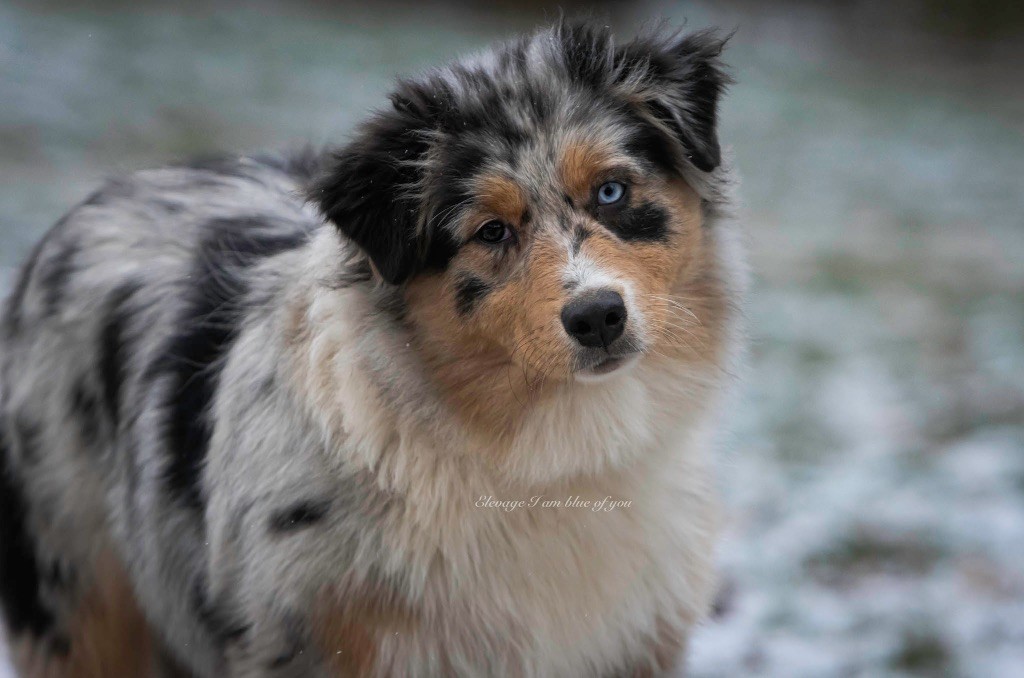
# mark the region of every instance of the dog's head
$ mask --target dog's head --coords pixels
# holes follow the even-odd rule
[[[401,82],[391,97],[392,107],[371,117],[348,146],[340,150],[310,194],[331,221],[363,250],[383,283],[402,287],[408,319],[422,344],[447,379],[471,379],[512,366],[537,380],[599,379],[646,354],[664,354],[699,344],[702,279],[707,273],[701,197],[683,177],[713,176],[721,161],[716,129],[718,98],[728,80],[718,59],[724,40],[711,33],[650,35],[617,45],[605,28],[566,22],[415,80]]]

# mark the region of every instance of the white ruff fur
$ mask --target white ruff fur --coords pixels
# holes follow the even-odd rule
[[[364,554],[364,570],[384,570],[431,622],[431,629],[381,638],[377,654],[382,670],[424,676],[444,667],[521,675],[584,675],[620,664],[623,657],[644,656],[661,622],[684,633],[706,613],[714,592],[713,545],[719,522],[711,465],[713,416],[722,374],[713,365],[699,370],[652,354],[594,384],[568,383],[530,412],[510,448],[498,456],[463,430],[438,397],[404,335],[367,319],[368,300],[355,291],[316,291],[307,318],[316,331],[299,371],[299,385],[320,383],[305,394],[326,435],[341,441],[336,447],[340,467],[365,469],[383,490],[402,498],[401,513],[382,522],[380,551]],[[631,504],[608,512],[586,508],[521,507],[511,511],[476,506],[483,496],[502,501],[628,500]],[[329,374],[311,375],[330,364]]]

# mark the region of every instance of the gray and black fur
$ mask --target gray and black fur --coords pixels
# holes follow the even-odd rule
[[[633,155],[659,172],[686,177],[699,186],[709,214],[725,204],[726,184],[715,126],[719,96],[728,81],[718,60],[723,41],[711,33],[648,36],[617,46],[607,31],[587,24],[565,23],[500,46],[485,55],[397,85],[390,109],[376,113],[346,146],[333,151],[207,161],[141,172],[108,183],[57,223],[28,258],[3,311],[0,363],[0,599],[9,640],[59,664],[75,657],[77,609],[103,573],[94,566],[106,552],[121,562],[151,632],[161,672],[185,675],[325,675],[325,653],[312,642],[312,604],[325,581],[398,601],[412,585],[389,564],[364,560],[383,547],[381,533],[406,499],[380,489],[370,470],[337,458],[349,443],[324,430],[323,418],[294,384],[292,319],[294,309],[324,295],[344,293],[358,299],[363,314],[350,319],[370,336],[405,331],[402,286],[414,277],[445,269],[464,243],[446,222],[465,200],[467,179],[497,160],[515,165],[555,129],[603,119],[622,132]],[[620,239],[657,240],[665,216],[647,205],[610,225]],[[410,396],[368,339],[363,359],[378,364],[383,393],[404,408]],[[469,276],[458,284],[459,312],[467,316],[493,285]],[[422,674],[472,673],[453,659],[427,659]],[[486,670],[500,672],[516,664],[504,655]],[[359,563],[359,581],[337,579]],[[574,225],[577,252],[589,232]]]
[[[93,553],[106,540],[124,559],[144,601],[149,595],[155,616],[177,621],[178,642],[211,667],[222,650],[220,636],[236,630],[208,607],[202,590],[205,534],[202,470],[214,426],[210,411],[219,386],[219,375],[243,326],[266,304],[273,285],[257,272],[268,260],[301,249],[320,222],[295,194],[318,166],[310,153],[286,160],[268,157],[166,168],[115,181],[88,198],[49,233],[22,271],[4,315],[3,388],[4,471],[0,581],[9,633],[47,637],[58,650],[68,642],[62,624]]]

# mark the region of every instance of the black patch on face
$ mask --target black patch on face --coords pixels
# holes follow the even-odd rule
[[[112,293],[108,302],[108,314],[99,339],[99,364],[104,403],[115,431],[120,420],[120,409],[123,384],[126,372],[125,365],[131,352],[128,341],[127,332],[132,314],[127,305],[132,296],[139,290],[140,284],[136,282],[129,282],[121,285]]]
[[[638,241],[665,241],[668,236],[668,215],[662,207],[650,202],[645,202],[635,206],[629,206],[618,209],[606,216],[602,215],[601,221],[617,236],[622,240],[629,242]]]
[[[446,225],[458,216],[460,208],[474,197],[467,187],[469,178],[480,172],[487,159],[487,152],[474,140],[462,139],[445,146],[440,153],[442,169],[433,184],[431,201],[436,207],[429,219],[430,246],[427,250],[423,268],[438,271],[445,270],[460,246]]]
[[[480,299],[490,292],[492,288],[490,284],[474,276],[462,276],[456,283],[456,309],[459,314],[464,316],[472,312]]]
[[[446,229],[435,229],[430,235],[430,244],[424,258],[423,269],[430,271],[445,271],[449,263],[458,251],[459,245]]]
[[[275,512],[270,516],[269,527],[271,532],[285,533],[303,529],[311,526],[321,521],[327,516],[330,506],[330,502],[325,500],[305,500]]]
[[[574,230],[573,234],[572,251],[574,255],[578,254],[584,241],[592,235],[591,232],[579,225],[577,225]]]
[[[100,410],[99,400],[87,386],[84,379],[78,379],[72,388],[70,407],[72,418],[77,420],[80,424],[83,441],[87,447],[93,447],[99,440]]]
[[[54,614],[44,603],[40,596],[40,578],[34,545],[27,525],[28,507],[19,481],[12,472],[8,443],[4,430],[0,427],[0,602],[9,631],[14,636],[27,632],[35,636],[44,636],[54,625]]]
[[[169,381],[166,428],[169,457],[165,472],[168,491],[186,506],[199,509],[203,504],[200,478],[211,435],[211,427],[208,418],[225,358],[236,337],[244,312],[244,298],[249,288],[248,269],[265,258],[300,246],[306,241],[307,233],[290,224],[275,225],[260,216],[213,220],[205,225],[206,237],[197,250],[192,277],[193,285],[183,311],[176,325],[180,330],[170,338],[161,355],[146,373],[151,377],[166,376]]]

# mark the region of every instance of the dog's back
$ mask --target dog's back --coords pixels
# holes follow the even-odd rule
[[[197,594],[192,583],[200,577],[201,519],[196,477],[210,432],[206,416],[222,359],[234,337],[235,323],[252,292],[248,276],[264,259],[300,246],[319,222],[295,194],[315,168],[315,155],[301,153],[291,158],[242,159],[143,172],[106,185],[56,224],[25,263],[4,312],[0,381],[3,470],[0,483],[0,590],[14,656],[27,675],[46,675],[58,666],[80,676],[140,676],[153,661],[162,661],[159,643],[151,638],[128,579],[155,581],[143,606],[170,617],[181,616],[179,630],[191,628]],[[211,664],[217,657],[206,628],[179,640]]]

